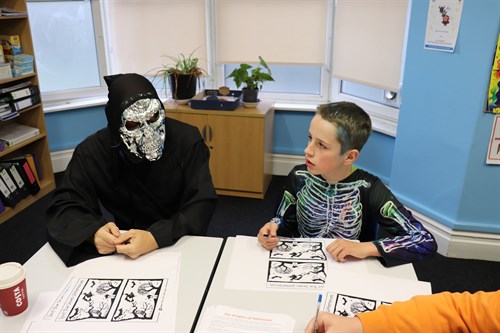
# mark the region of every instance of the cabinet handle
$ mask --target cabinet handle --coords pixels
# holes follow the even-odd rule
[[[212,141],[213,137],[212,130],[211,126],[209,126],[209,141],[210,143],[209,148],[212,149],[213,149]]]
[[[207,141],[206,138],[206,125],[205,125],[202,130],[202,137],[205,142]]]

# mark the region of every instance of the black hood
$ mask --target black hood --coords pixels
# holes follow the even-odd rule
[[[108,87],[108,101],[105,110],[113,146],[117,146],[122,142],[119,133],[119,129],[122,123],[122,119],[121,119],[123,111],[140,99],[155,99],[159,100],[163,110],[163,106],[154,87],[148,79],[138,74],[132,73],[125,74],[119,74],[103,77]]]

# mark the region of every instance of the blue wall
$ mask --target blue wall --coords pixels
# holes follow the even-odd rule
[[[455,53],[424,50],[423,45],[427,21],[428,1],[413,1],[402,94],[403,103],[400,109],[397,138],[395,143],[390,185],[394,192],[405,204],[455,230],[468,230],[500,233],[500,167],[485,164],[486,152],[494,115],[483,113],[493,58],[499,31],[500,15],[500,1],[471,1],[464,1],[461,23]]]
[[[485,165],[486,152],[494,116],[483,112],[493,56],[500,25],[500,0],[477,1],[469,0],[464,3],[456,50],[453,54],[423,49],[429,1],[413,0],[412,5],[402,95],[402,102],[396,139],[377,132],[373,133],[363,150],[357,162],[358,166],[379,176],[404,204],[455,230],[479,231],[500,233],[500,166]],[[103,106],[78,110],[45,114],[51,151],[73,148],[88,135],[106,125]],[[310,120],[314,113],[276,110],[273,153],[303,155]]]
[[[74,148],[80,142],[92,133],[106,126],[107,123],[104,111],[104,107],[92,107],[88,108],[60,112],[46,113],[45,116],[50,151],[56,151]]]

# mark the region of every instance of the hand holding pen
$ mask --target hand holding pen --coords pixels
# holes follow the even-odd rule
[[[257,235],[259,243],[265,248],[268,250],[272,250],[278,243],[279,239],[277,235],[278,226],[275,222],[271,221],[267,223],[259,230],[259,231],[258,235]]]

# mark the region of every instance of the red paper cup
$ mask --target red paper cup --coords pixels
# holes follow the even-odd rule
[[[21,264],[14,262],[9,262],[0,265],[0,307],[3,313],[7,316],[13,316],[22,313],[28,307],[28,298],[26,286],[25,271]]]

